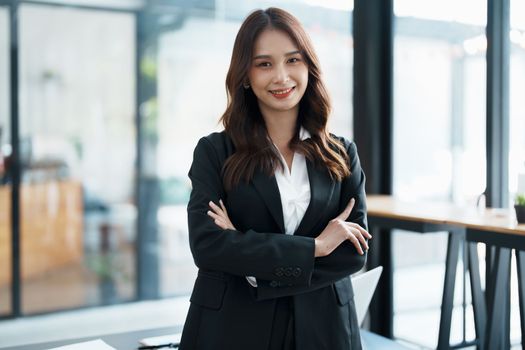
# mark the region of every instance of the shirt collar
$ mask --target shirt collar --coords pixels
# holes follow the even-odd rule
[[[311,134],[302,126],[300,127],[299,136],[300,140],[302,141],[311,137]]]

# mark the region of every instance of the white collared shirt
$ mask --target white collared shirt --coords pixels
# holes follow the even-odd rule
[[[310,184],[304,155],[295,152],[292,161],[290,170],[283,156],[279,150],[279,154],[284,165],[284,169],[277,168],[275,172],[275,176],[280,195],[285,229],[285,234],[293,235],[302,220],[310,202],[311,193],[310,192]],[[305,140],[311,136],[308,131],[301,127],[299,135],[301,140]],[[247,280],[253,287],[257,287],[256,278],[248,275]]]

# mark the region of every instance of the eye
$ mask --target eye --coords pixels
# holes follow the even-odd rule
[[[265,68],[266,67],[270,67],[271,65],[271,63],[269,62],[260,62],[256,64],[257,67],[261,67]]]
[[[301,59],[297,57],[293,57],[289,59],[288,62],[291,63],[296,63],[300,61],[301,61]]]

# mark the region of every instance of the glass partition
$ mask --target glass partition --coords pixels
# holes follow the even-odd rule
[[[22,165],[21,209],[22,312],[28,314],[92,305],[117,303],[135,298],[135,258],[136,214],[134,178],[136,155],[135,102],[135,17],[131,14],[29,4],[22,4],[19,13],[20,33],[20,153]]]

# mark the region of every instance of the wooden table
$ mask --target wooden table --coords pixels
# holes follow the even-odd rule
[[[475,320],[476,342],[468,342],[464,340],[461,344],[450,345],[450,334],[457,265],[462,243],[465,239],[465,226],[457,223],[464,217],[475,215],[474,210],[462,208],[449,203],[426,203],[401,201],[391,196],[369,195],[367,199],[369,226],[371,230],[378,229],[397,229],[426,234],[433,234],[441,232],[448,232],[448,238],[444,285],[442,299],[438,343],[437,349],[446,349],[470,346],[474,344],[484,344],[484,331],[486,316],[484,300],[479,277],[479,273],[471,273],[470,278]],[[379,263],[384,267],[384,281],[381,298],[390,300],[386,304],[388,309],[383,311],[383,322],[387,322],[387,328],[392,329],[393,321],[393,264],[388,253],[384,255]],[[471,271],[479,271],[479,263],[475,243],[466,245],[464,267]]]

